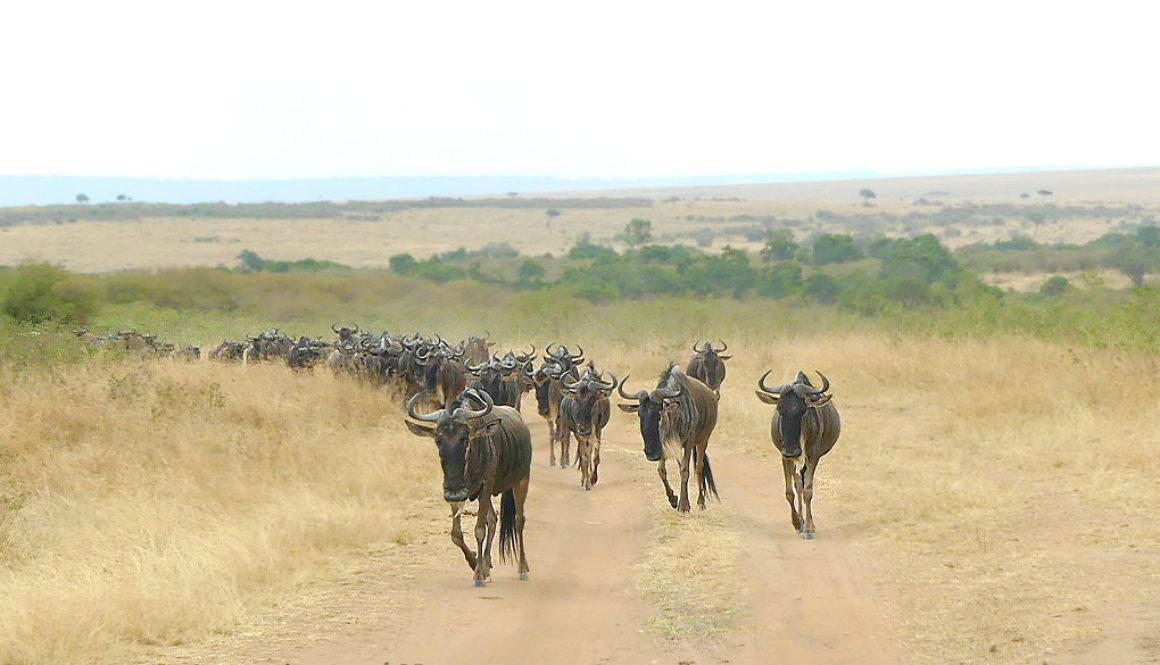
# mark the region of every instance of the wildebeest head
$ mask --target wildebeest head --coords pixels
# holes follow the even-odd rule
[[[536,397],[538,414],[546,419],[550,414],[550,402],[551,384],[553,379],[559,379],[563,370],[559,365],[547,361],[543,366],[532,375]]]
[[[350,324],[354,327],[339,327],[337,323],[333,323],[332,326],[332,331],[336,333],[339,337],[339,341],[343,343],[352,343],[354,335],[360,332],[360,327],[356,324]]]
[[[548,344],[545,350],[548,353],[542,357],[546,362],[558,365],[565,372],[569,370],[573,367],[583,362],[584,351],[582,347],[578,345],[579,353],[573,355],[566,346],[560,346],[554,352],[552,349],[554,342]]]
[[[808,378],[803,372],[798,372],[793,382],[771,388],[764,385],[764,380],[773,370],[768,370],[759,378],[757,396],[763,402],[777,407],[781,452],[785,458],[797,458],[801,456],[803,448],[802,421],[809,408],[822,406],[831,400],[832,395],[827,394],[831,384],[827,377],[819,371],[823,384],[821,388],[814,388]]]
[[[655,389],[650,392],[642,390],[630,395],[624,392],[623,386],[628,380],[628,376],[618,385],[617,390],[621,397],[628,400],[636,400],[637,404],[617,404],[621,410],[628,413],[636,413],[639,418],[645,456],[650,461],[659,461],[663,456],[663,442],[661,428],[662,417],[680,408],[680,399],[682,392],[680,385],[683,375],[679,367],[674,362],[661,376]]]
[[[466,356],[469,362],[476,363],[486,362],[490,354],[489,349],[495,345],[495,341],[490,340],[490,332],[486,330],[483,337],[471,335],[464,345]]]
[[[711,342],[707,341],[702,345],[698,342],[693,345],[694,355],[689,363],[688,370],[689,375],[701,380],[712,389],[718,393],[726,375],[726,369],[724,361],[731,359],[733,355],[722,355],[728,348],[722,339],[718,341],[723,345],[721,349],[714,348]]]
[[[447,502],[461,502],[478,493],[482,480],[482,464],[468,464],[477,459],[478,451],[477,445],[481,438],[489,436],[499,427],[500,421],[496,420],[481,424],[478,420],[492,412],[494,404],[489,395],[468,389],[456,397],[447,408],[428,414],[415,413],[415,403],[419,395],[412,396],[407,403],[407,413],[413,419],[434,425],[421,424],[405,421],[409,430],[416,435],[432,438],[437,446],[443,473],[443,493]],[[479,409],[472,409],[472,403],[484,405]]]
[[[611,383],[604,382],[591,373],[586,373],[583,377],[575,382],[562,381],[562,385],[577,404],[576,422],[577,434],[581,436],[590,436],[593,431],[593,419],[597,402],[601,396],[605,396],[618,386],[618,382],[614,374]]]

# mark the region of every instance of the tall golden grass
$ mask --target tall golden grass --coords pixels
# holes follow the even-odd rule
[[[99,362],[0,376],[0,491],[6,498],[0,513],[0,663],[116,662],[149,645],[176,645],[223,631],[301,586],[325,578],[331,561],[375,543],[408,542],[411,528],[402,516],[436,492],[437,468],[401,427],[400,412],[381,395],[325,374],[294,376],[283,368]]]
[[[410,541],[425,515],[441,515],[435,457],[401,427],[401,413],[388,396],[322,371],[297,377],[284,368],[93,361],[65,367],[0,372],[0,663],[117,662],[150,646],[197,642],[212,634],[234,630],[309,584],[326,584],[336,558],[356,557],[384,543]],[[1160,360],[1149,354],[1077,348],[1020,338],[956,340],[866,332],[831,333],[735,331],[723,320],[719,329],[733,352],[712,449],[726,448],[770,465],[770,529],[790,530],[768,431],[771,410],[753,397],[754,380],[769,367],[775,380],[789,380],[798,369],[826,371],[843,419],[842,439],[820,467],[814,504],[819,539],[840,531],[877,552],[877,574],[915,662],[1040,662],[1050,649],[1109,631],[1115,606],[1131,605],[1155,622],[1160,543],[1160,445],[1151,433],[1160,429]],[[651,337],[638,318],[591,323],[580,340],[602,369],[633,373],[628,390],[649,386],[669,359],[686,362],[691,342],[674,325]],[[643,565],[679,571],[685,526],[723,542],[721,568],[734,571],[742,548],[728,510],[711,510],[677,521],[658,502],[658,537]],[[663,609],[695,603],[705,589],[651,587],[645,578],[641,591],[659,608],[655,624],[668,634],[691,634]],[[744,611],[740,593],[729,593],[703,618],[714,631]],[[711,326],[694,306],[686,330]],[[616,411],[613,427],[634,428]],[[730,480],[717,477],[726,501]]]

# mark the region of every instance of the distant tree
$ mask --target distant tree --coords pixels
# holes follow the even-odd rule
[[[407,252],[389,257],[389,266],[392,272],[401,275],[408,275],[413,274],[418,270],[419,265],[415,258]]]
[[[90,199],[89,196],[83,193],[80,193],[76,195],[75,199],[78,204],[84,204],[89,203]]]
[[[266,268],[267,261],[255,252],[245,248],[237,257],[241,265],[242,270],[246,272],[259,272]]]
[[[1072,287],[1068,279],[1060,275],[1055,275],[1045,281],[1039,290],[1040,294],[1051,297],[1059,295],[1071,289]]]
[[[515,197],[519,196],[519,193],[515,191],[506,192],[509,197]]]
[[[554,218],[558,217],[561,213],[557,209],[553,208],[546,209],[546,214],[547,220],[546,225],[549,226]]]
[[[118,194],[116,198],[117,202],[124,202],[130,199],[126,195],[122,194]]]
[[[1027,219],[1033,223],[1034,227],[1032,238],[1036,237],[1039,229],[1045,220],[1044,214],[1039,213],[1031,213],[1027,215]]]
[[[1051,190],[1041,189],[1037,193],[1041,198],[1042,201],[1045,201],[1047,197],[1053,196],[1053,192]]]
[[[624,240],[632,247],[637,247],[646,243],[652,239],[652,232],[651,221],[639,218],[633,218],[624,229]]]
[[[778,229],[771,232],[765,246],[760,251],[761,260],[767,263],[792,259],[799,248],[792,233],[786,229]]]
[[[1029,198],[1030,194],[1026,192],[1022,192],[1019,196],[1020,199],[1025,199]]]
[[[530,260],[525,260],[521,265],[518,272],[520,282],[529,282],[541,280],[544,276],[546,272],[544,268],[537,262]]]
[[[864,200],[863,206],[869,208],[871,199],[876,199],[876,193],[869,189],[864,188],[860,190],[859,194]]]
[[[812,251],[813,264],[820,265],[846,262],[862,258],[862,253],[854,243],[852,237],[847,234],[821,234],[814,241]]]

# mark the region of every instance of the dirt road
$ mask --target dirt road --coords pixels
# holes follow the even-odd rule
[[[646,463],[629,428],[610,428],[598,485],[590,494],[578,490],[578,471],[547,467],[546,429],[538,422],[531,424],[536,448],[526,530],[532,580],[519,583],[511,565],[498,565],[487,588],[472,588],[469,570],[448,538],[426,544],[444,551],[430,568],[406,582],[400,609],[379,625],[360,626],[354,634],[303,644],[281,644],[269,660],[297,665],[411,664],[436,665],[477,660],[512,663],[754,663],[785,662],[885,664],[903,663],[889,623],[876,608],[877,590],[851,534],[825,530],[826,501],[818,501],[819,538],[809,542],[798,539],[789,526],[780,486],[772,484],[773,470],[734,454],[724,445],[711,453],[723,500],[708,510],[723,511],[725,523],[741,535],[744,551],[742,566],[744,606],[730,629],[713,639],[668,639],[646,628],[655,611],[633,589],[634,566],[646,556],[652,531],[651,494],[662,492],[652,464]]]

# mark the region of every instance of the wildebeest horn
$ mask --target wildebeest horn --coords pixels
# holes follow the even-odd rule
[[[445,410],[440,409],[430,414],[417,414],[414,409],[415,402],[420,397],[422,393],[417,393],[408,400],[406,407],[408,416],[416,420],[427,422],[438,422],[443,417]]]
[[[352,323],[352,334],[356,334],[360,332],[360,329],[358,325],[354,323]]]
[[[723,340],[719,339],[718,341],[722,344],[722,348],[720,349],[715,349],[713,350],[717,353],[722,353],[726,351],[728,347],[726,343]]]
[[[634,394],[630,395],[625,393],[623,387],[630,375],[626,375],[622,381],[620,381],[617,387],[617,391],[621,398],[632,400],[639,400],[646,399],[648,395],[647,391],[641,390]]]
[[[338,331],[337,323],[333,323],[331,327],[331,328],[334,333],[339,334],[339,329]]]
[[[546,346],[545,351],[549,357],[553,355],[552,351],[552,347],[555,343],[556,342],[551,342]]]
[[[485,330],[485,333],[483,339],[488,339],[490,338],[490,334],[489,330]]]
[[[582,347],[578,343],[577,347],[579,350],[579,354],[572,354],[569,352],[570,357],[572,358],[573,362],[578,362],[582,359],[584,355],[584,351]]]
[[[822,387],[814,389],[811,389],[807,392],[812,396],[817,396],[822,394],[829,390],[830,386],[830,383],[827,377],[821,372],[819,370],[815,370],[821,377],[823,381]]]
[[[477,373],[489,364],[485,361],[477,365],[473,365],[470,363],[466,363],[467,369],[473,373]]]
[[[664,399],[674,398],[681,395],[681,391],[680,387],[670,389],[668,388],[659,388],[655,390],[653,394],[657,397]]]
[[[457,408],[453,413],[453,418],[458,419],[462,418],[465,419],[478,418],[486,415],[491,412],[494,407],[494,403],[490,395],[486,392],[477,391],[473,389],[469,389],[464,393],[484,403],[485,407],[479,410],[473,410],[465,406]]]
[[[561,380],[561,384],[566,388],[570,390],[575,390],[580,386],[581,382],[580,380],[570,383],[565,380]]]
[[[617,379],[613,373],[609,373],[612,378],[612,383],[606,383],[602,380],[598,380],[594,381],[602,390],[607,390],[611,391],[612,389],[617,387],[618,383]]]
[[[532,343],[530,352],[526,354],[518,354],[525,358],[530,358],[535,355],[537,350],[536,346]]]
[[[759,378],[758,385],[763,392],[773,395],[780,396],[781,392],[786,388],[786,384],[782,384],[773,388],[769,388],[764,384],[764,380],[773,370],[769,369]]]

